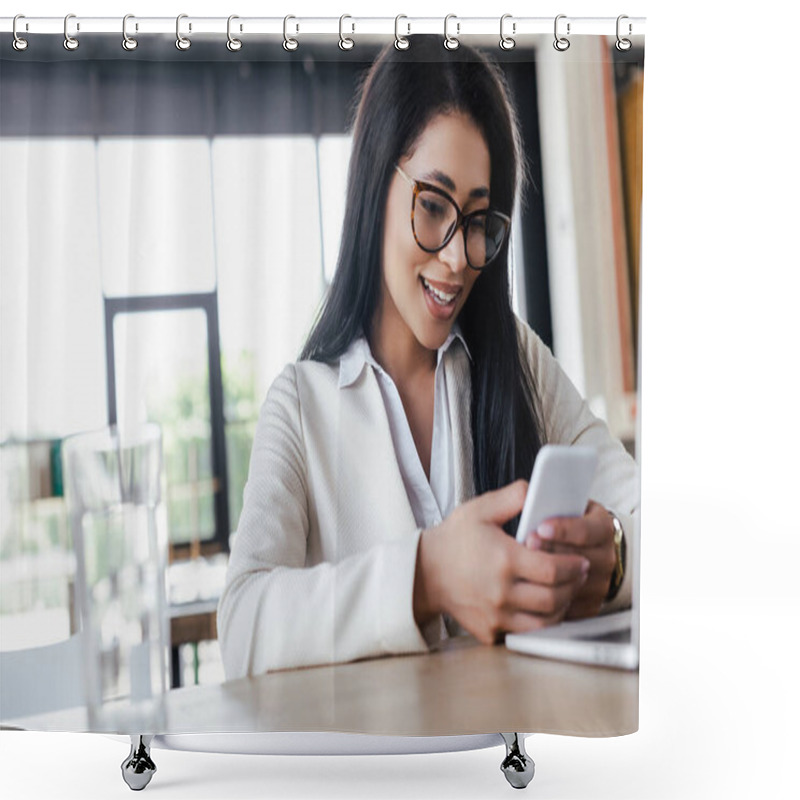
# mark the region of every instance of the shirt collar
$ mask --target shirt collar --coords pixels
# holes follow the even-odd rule
[[[372,355],[366,336],[362,336],[352,341],[346,352],[340,358],[338,387],[342,388],[349,387],[360,375],[366,363],[370,364],[378,371],[385,372]],[[456,339],[461,342],[468,357],[472,360],[470,352],[458,322],[455,322],[447,338],[437,352],[437,368],[444,355]]]

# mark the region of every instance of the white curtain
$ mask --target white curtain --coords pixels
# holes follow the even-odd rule
[[[283,365],[297,357],[334,270],[339,243],[350,136],[224,136],[0,137],[0,306],[0,440],[3,444],[2,484],[3,650],[62,640],[69,630],[69,586],[74,570],[63,502],[57,492],[50,444],[72,434],[108,423],[105,298],[205,295],[216,292],[225,406],[230,531],[235,531],[255,420],[268,387]],[[116,314],[113,325],[117,418],[122,423],[154,420],[163,424],[171,541],[201,540],[215,535],[208,384],[208,324],[202,307]]]
[[[333,270],[338,247],[349,147],[348,136],[326,136],[317,144],[311,136],[224,136],[216,137],[79,137],[0,140],[2,219],[0,261],[2,284],[2,412],[0,438],[59,437],[104,424],[107,418],[103,298],[218,291],[223,360],[251,368],[255,402],[260,402],[276,373],[298,354]],[[189,329],[171,346],[190,360],[200,345]],[[159,353],[135,349],[158,374]]]

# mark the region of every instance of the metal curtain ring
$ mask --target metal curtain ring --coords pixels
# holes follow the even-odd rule
[[[445,17],[444,26],[444,32],[445,38],[443,43],[445,48],[452,51],[457,49],[459,46],[459,42],[458,38],[450,36],[448,33],[448,23],[450,19],[458,17],[454,14],[449,14]],[[457,22],[456,27],[456,33],[460,33],[460,23]]]
[[[181,19],[189,17],[187,14],[179,14],[176,20],[176,46],[178,50],[185,51],[191,46],[191,41],[180,33],[180,25]],[[191,23],[189,29],[191,32]]]
[[[20,36],[17,31],[17,20],[26,18],[23,15],[19,14],[14,17],[12,29],[13,33],[13,40],[12,45],[15,50],[20,51],[24,51],[28,46],[28,41]]]
[[[79,45],[79,41],[75,38],[69,35],[68,30],[68,22],[70,18],[75,18],[76,14],[66,14],[64,22],[64,40],[63,44],[64,48],[70,51],[77,49]]]
[[[499,46],[505,50],[510,50],[514,48],[516,43],[514,39],[504,34],[504,23],[506,19],[512,18],[512,14],[505,14],[501,17],[500,24],[500,41]],[[516,34],[516,23],[512,22],[512,34]]]
[[[353,39],[344,36],[343,31],[343,23],[345,19],[352,19],[351,15],[345,14],[340,17],[339,24],[339,45],[340,49],[345,51],[353,48],[355,43]],[[352,32],[356,31],[354,23],[352,25]]]
[[[554,24],[554,35],[555,39],[553,44],[555,49],[561,52],[566,51],[570,45],[570,41],[565,37],[560,37],[558,31],[558,24],[560,19],[566,19],[566,15],[560,14],[556,16]],[[566,30],[567,36],[570,34],[570,23],[567,22]]]
[[[236,15],[232,15],[228,17],[227,28],[227,41],[226,46],[229,51],[236,52],[242,48],[242,41],[232,36],[231,29],[231,21],[240,18]]]
[[[122,26],[122,33],[123,37],[121,45],[126,51],[131,51],[136,49],[138,45],[138,41],[134,38],[131,38],[127,33],[127,20],[135,17],[131,14],[124,15]]]
[[[395,40],[394,45],[397,50],[403,51],[408,49],[410,45],[409,41],[406,37],[400,36],[398,29],[400,19],[407,19],[406,15],[398,15],[395,19]],[[410,35],[410,23],[407,23],[408,35]]]
[[[284,19],[283,33],[284,37],[283,48],[288,51],[292,51],[296,50],[299,44],[297,40],[289,37],[287,30],[287,25],[289,20],[294,20],[295,16],[287,15]],[[299,25],[297,25],[295,30],[299,31]]]
[[[623,52],[629,50],[632,46],[630,39],[620,37],[620,24],[623,19],[630,19],[625,15],[621,15],[617,18],[616,25],[616,41],[615,46],[618,51]],[[628,24],[628,35],[631,35],[632,31],[632,26],[630,22]]]

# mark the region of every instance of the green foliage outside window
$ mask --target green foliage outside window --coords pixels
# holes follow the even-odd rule
[[[167,505],[170,539],[174,544],[213,538],[215,522],[213,497],[215,488],[211,454],[210,406],[207,370],[177,376],[171,391],[153,399],[148,398],[148,418],[161,424],[163,431],[164,464],[167,488]],[[258,411],[255,390],[254,358],[252,352],[242,351],[233,358],[221,357],[223,385],[230,522],[234,530],[237,525],[242,505],[242,494],[249,466],[249,459]]]

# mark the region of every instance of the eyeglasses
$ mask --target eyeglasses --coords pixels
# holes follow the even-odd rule
[[[396,169],[413,189],[411,216],[412,231],[419,247],[428,253],[435,253],[445,248],[460,227],[463,231],[467,264],[473,269],[480,270],[487,266],[496,258],[506,238],[510,225],[510,218],[501,212],[490,209],[481,209],[464,215],[454,200],[448,193],[434,185],[410,178],[397,164]]]

